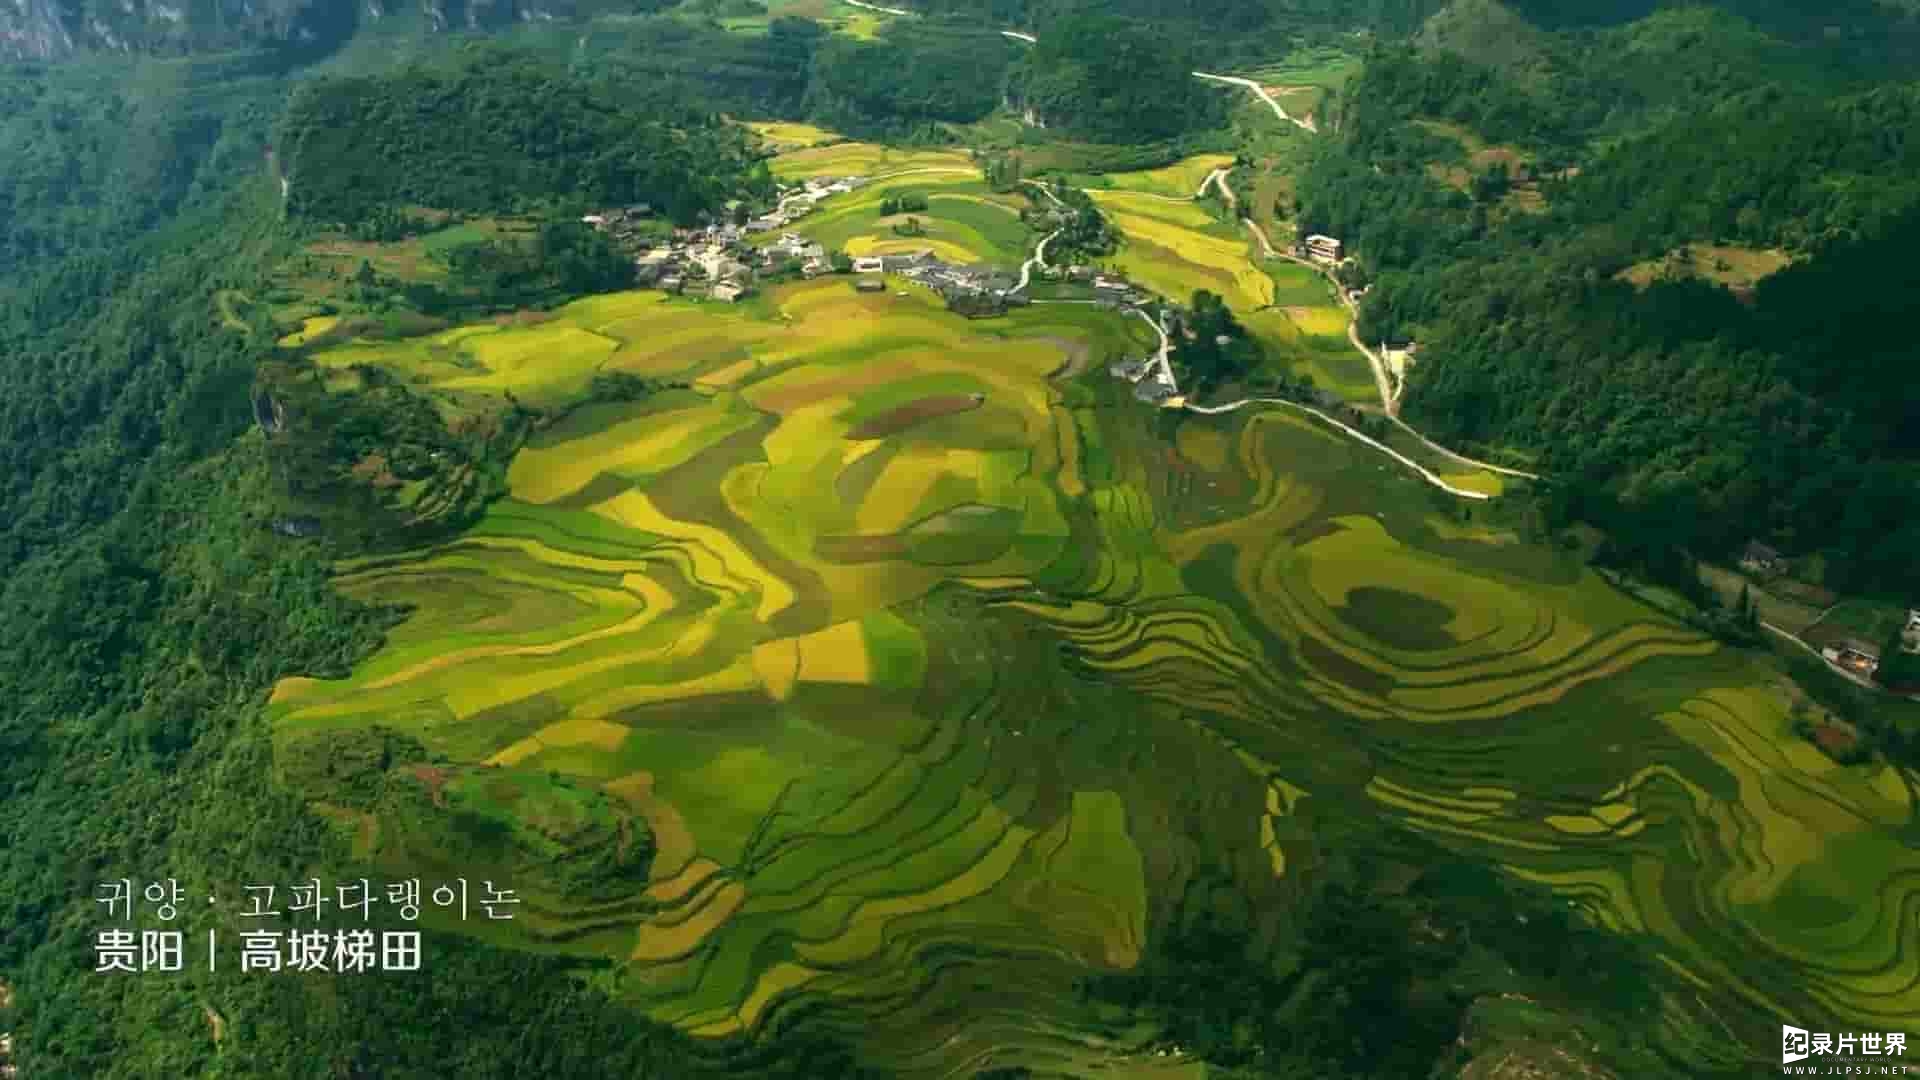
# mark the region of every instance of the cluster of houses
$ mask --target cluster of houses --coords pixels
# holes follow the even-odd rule
[[[787,260],[797,260],[808,278],[831,270],[829,254],[823,246],[788,232],[773,244],[749,248],[739,227],[715,225],[701,229],[675,230],[670,240],[640,253],[635,259],[635,283],[679,294],[700,295],[726,302],[735,301],[750,292],[758,274],[771,271]]]
[[[655,243],[642,236],[642,225],[653,213],[646,205],[604,211],[582,217],[583,222],[604,233],[634,253],[636,284],[732,303],[751,292],[757,271],[770,271],[788,259],[800,261],[803,273],[811,277],[831,270],[828,251],[788,231],[776,243],[749,246],[748,239],[779,229],[809,214],[820,199],[854,190],[864,181],[859,177],[808,179],[804,184],[780,189],[778,206],[770,213],[748,219],[744,224],[714,224],[699,228],[675,228],[667,240]],[[729,213],[739,209],[738,202],[728,206]]]
[[[863,176],[818,177],[805,180],[802,184],[777,188],[778,201],[775,209],[768,214],[751,218],[746,222],[745,231],[750,234],[763,234],[784,228],[810,213],[818,202],[833,195],[848,193],[863,185],[867,181]]]
[[[945,262],[929,251],[860,257],[852,260],[855,273],[892,273],[915,281],[932,289],[950,301],[960,296],[981,295],[1022,303],[1025,298],[1016,296],[1017,279],[1005,272],[986,266],[965,266]]]
[[[732,303],[751,292],[757,276],[794,260],[807,278],[832,271],[830,252],[790,230],[769,244],[763,238],[811,213],[820,200],[859,189],[865,177],[814,177],[797,185],[780,187],[776,209],[738,224],[718,223],[699,228],[678,228],[658,243],[646,239],[641,226],[653,213],[647,205],[608,210],[581,219],[611,237],[633,253],[637,285]],[[928,251],[869,256],[853,259],[853,272],[864,275],[897,274],[931,288],[957,309],[984,315],[1029,302],[1016,275],[1004,269],[948,263]],[[1120,278],[1083,266],[1039,268],[1041,278],[1090,286],[1093,301],[1112,308],[1148,303],[1153,297]],[[884,291],[885,285],[875,276],[855,283],[863,291]]]

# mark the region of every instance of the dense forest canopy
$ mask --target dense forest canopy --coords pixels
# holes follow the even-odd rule
[[[1521,450],[1578,491],[1579,513],[1639,539],[1627,547],[1723,555],[1757,534],[1800,554],[1825,553],[1829,585],[1905,592],[1920,588],[1912,521],[1920,507],[1920,464],[1907,419],[1920,377],[1902,361],[1903,329],[1884,314],[1898,309],[1915,284],[1900,254],[1914,243],[1919,90],[1909,85],[1852,90],[1844,72],[1792,88],[1768,82],[1762,65],[1723,64],[1693,109],[1677,112],[1650,69],[1626,60],[1652,43],[1666,53],[1693,37],[1696,17],[1664,17],[1592,40],[1608,47],[1582,59],[1563,52],[1540,62],[1559,66],[1550,80],[1440,52],[1378,51],[1342,105],[1342,138],[1319,145],[1297,191],[1305,227],[1346,237],[1379,287],[1367,296],[1361,328],[1370,339],[1419,339],[1423,349],[1408,395],[1407,415],[1445,439]],[[1637,286],[1617,278],[1630,267],[1700,245],[1737,252],[1779,248],[1802,261],[1740,298],[1695,278]],[[1444,119],[1529,154],[1547,206],[1527,213],[1502,200],[1506,184],[1456,191],[1433,175],[1434,163],[1465,163],[1461,148],[1427,122]],[[1603,111],[1577,89],[1615,87]]]
[[[1105,142],[1141,142],[1161,140],[1223,124],[1228,109],[1219,92],[1199,84],[1188,75],[1197,66],[1194,52],[1182,42],[1170,39],[1147,23],[1097,15],[1078,15],[1047,26],[1047,33],[1019,60],[1012,73],[1012,95],[1018,105],[1032,109],[1043,122],[1078,137]]]
[[[555,202],[585,207],[650,203],[677,221],[688,221],[754,185],[771,190],[742,130],[688,111],[620,102],[609,88],[556,70],[530,55],[488,49],[449,72],[421,66],[391,76],[324,80],[298,94],[282,125],[280,139],[290,185],[289,208],[299,216],[323,222],[355,222],[380,209],[409,204],[472,212],[505,212]]]
[[[843,38],[830,39],[815,50],[803,112],[808,118],[834,128],[857,133],[889,132],[912,135],[938,122],[967,123],[986,118],[1000,105],[1004,80],[1016,53],[1006,40],[990,28],[901,20],[888,24],[878,41],[868,42]]]

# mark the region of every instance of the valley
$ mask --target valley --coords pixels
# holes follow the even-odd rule
[[[661,0],[164,6],[49,0],[0,23],[0,509],[0,823],[0,1073],[46,1076],[627,1077],[794,1080],[1726,1078],[1772,1072],[1780,1028],[1877,1034],[1886,1054],[1814,1064],[1895,1067],[1919,1032],[1920,402],[1896,312],[1917,281],[1920,10],[1870,1],[1809,15],[1767,3],[1235,0]],[[305,919],[241,912],[237,890],[417,881],[429,902],[311,920],[420,937],[418,975],[315,967]],[[179,932],[190,962],[113,967],[96,881],[186,885],[178,917],[131,907],[130,934]],[[510,889],[510,918],[440,902]],[[219,941],[274,966],[198,962]]]
[[[988,1060],[1071,1074],[1137,1059],[1160,1075],[1201,1075],[1142,1029],[1112,1027],[1073,1003],[1077,979],[1129,970],[1201,862],[1231,866],[1236,889],[1278,905],[1328,855],[1311,840],[1317,823],[1421,837],[1550,893],[1592,923],[1648,941],[1675,982],[1655,992],[1649,1037],[1667,1052],[1739,1065],[1721,1031],[1760,1012],[1895,1026],[1916,1007],[1920,973],[1895,924],[1911,874],[1914,772],[1887,763],[1841,768],[1785,730],[1792,698],[1765,667],[1613,589],[1574,557],[1436,506],[1421,478],[1283,403],[1157,409],[1134,402],[1107,365],[1151,350],[1145,322],[1094,305],[1034,304],[970,321],[904,278],[873,294],[829,274],[727,306],[639,290],[576,301],[533,327],[465,326],[402,345],[345,341],[312,354],[321,372],[382,369],[456,412],[501,410],[512,400],[558,412],[512,459],[505,497],[449,541],[341,564],[340,589],[413,612],[347,680],[287,679],[273,693],[275,741],[304,757],[372,728],[418,740],[452,808],[397,794],[354,814],[363,858],[395,872],[512,871],[529,910],[512,928],[514,947],[620,960],[616,995],[698,1038],[727,1041],[801,1022],[874,1031],[861,1050],[891,1075],[955,1075]],[[1126,239],[1112,268],[1166,296],[1216,289],[1273,355],[1358,360],[1317,271],[1262,259],[1248,234],[1189,201],[1204,158],[1165,172],[1113,175],[1089,194]],[[775,159],[783,177],[900,170],[822,204],[795,227],[846,251],[885,251],[894,240],[874,208],[888,192],[924,191],[935,251],[969,261],[1015,259],[1017,212],[955,166],[844,142]],[[555,877],[514,840],[476,845],[460,822],[471,805],[521,834],[556,838],[557,793],[598,803],[652,842],[644,879]],[[673,383],[632,403],[587,400],[591,378],[621,373]],[[937,210],[946,199],[994,214],[964,228]]]

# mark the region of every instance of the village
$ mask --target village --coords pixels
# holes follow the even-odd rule
[[[1044,244],[1018,273],[1005,267],[947,262],[928,249],[849,257],[793,230],[826,199],[854,192],[872,181],[871,176],[821,176],[777,188],[775,206],[756,215],[738,201],[724,207],[729,220],[664,232],[646,205],[604,211],[581,218],[633,256],[636,284],[689,298],[733,303],[751,295],[760,284],[798,277],[810,279],[829,273],[853,274],[855,290],[879,295],[887,290],[883,275],[895,275],[933,290],[954,311],[970,317],[990,317],[1034,303],[1087,303],[1137,316],[1152,326],[1161,342],[1156,353],[1111,364],[1109,374],[1132,384],[1135,399],[1159,407],[1180,408],[1186,403],[1170,360],[1175,336],[1192,334],[1177,326],[1178,308],[1118,274],[1084,265],[1053,266],[1044,261]],[[1293,257],[1331,271],[1347,260],[1341,240],[1319,234],[1303,237],[1293,248]],[[1396,376],[1402,379],[1415,347],[1381,347]],[[1052,286],[1050,298],[1035,300],[1028,288],[1035,278]],[[1367,289],[1342,289],[1344,300],[1356,305]],[[1324,394],[1319,403],[1333,408],[1342,402],[1337,396]],[[1050,224],[1063,224],[1063,211],[1053,210]]]
[[[604,210],[581,218],[634,257],[635,284],[686,297],[732,303],[752,294],[759,283],[797,276],[808,279],[833,272],[856,274],[855,289],[876,294],[887,289],[881,275],[895,274],[933,290],[953,309],[971,317],[992,316],[1034,302],[1026,290],[1030,276],[1083,288],[1085,294],[1057,302],[1085,302],[1113,309],[1142,307],[1158,299],[1121,277],[1082,265],[1062,267],[1040,264],[1037,275],[1017,275],[1012,269],[979,264],[958,264],[942,260],[929,250],[849,257],[791,230],[825,199],[857,190],[870,181],[866,176],[814,177],[801,184],[778,187],[776,206],[764,214],[750,216],[739,202],[725,208],[735,220],[672,230],[664,235],[647,205]],[[1172,396],[1171,380],[1146,380],[1141,399],[1158,402]]]
[[[875,275],[896,274],[935,290],[952,306],[970,315],[990,315],[1031,302],[1012,269],[945,262],[928,250],[850,258],[790,229],[823,200],[858,189],[869,181],[864,176],[816,177],[778,190],[776,207],[763,214],[750,217],[737,202],[726,209],[736,220],[678,229],[662,237],[647,205],[605,210],[581,218],[634,256],[635,284],[689,297],[733,303],[752,293],[758,283],[797,275],[808,279],[834,271],[863,275],[854,287],[867,292],[884,292],[885,284]],[[1114,306],[1143,303],[1151,298],[1125,282],[1083,266],[1042,268],[1040,277],[1087,285],[1091,301]]]

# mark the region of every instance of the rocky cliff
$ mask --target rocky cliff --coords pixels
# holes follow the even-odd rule
[[[0,59],[58,59],[81,52],[175,53],[252,46],[328,47],[347,39],[365,22],[398,15],[422,16],[435,30],[484,30],[523,21],[573,17],[578,6],[576,0],[0,0]]]

